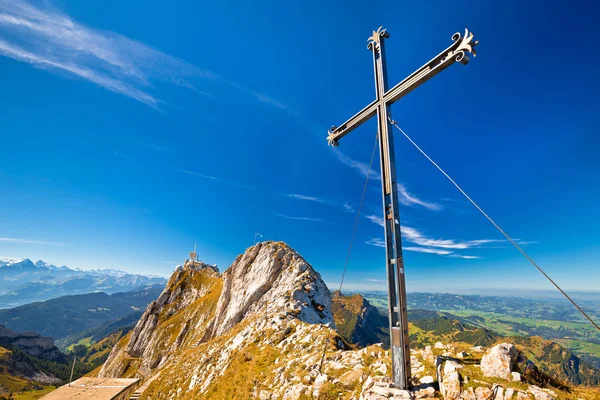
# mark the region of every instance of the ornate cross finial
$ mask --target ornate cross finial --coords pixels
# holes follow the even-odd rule
[[[460,62],[465,65],[469,62],[469,57],[467,53],[472,54],[474,58],[476,55],[476,51],[474,48],[479,42],[478,40],[474,40],[474,35],[465,28],[465,33],[463,37],[459,32],[453,33],[452,39],[455,43],[456,47],[452,51],[448,52],[447,58],[455,57],[455,62]]]
[[[375,50],[379,51],[380,48],[381,38],[389,38],[390,36],[388,32],[381,25],[376,32],[374,30],[372,36],[368,38],[368,46],[367,44],[368,49],[373,50],[373,46],[375,46]]]

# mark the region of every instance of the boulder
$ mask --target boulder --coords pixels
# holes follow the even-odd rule
[[[444,378],[442,386],[443,388],[443,396],[445,400],[461,400],[461,386],[460,377],[459,373],[455,371],[449,374],[448,375],[444,374]]]
[[[416,399],[431,398],[435,397],[435,390],[433,386],[431,385],[423,384],[416,387],[412,390],[413,394]]]
[[[357,384],[357,383],[361,381],[363,374],[364,373],[360,370],[352,370],[343,374],[339,379],[341,383],[345,386],[350,388]]]
[[[481,368],[485,377],[496,377],[506,379],[511,379],[514,366],[519,353],[516,347],[512,344],[507,343],[503,343],[495,346],[491,349],[482,357],[481,364]]]
[[[530,397],[527,393],[522,391],[518,391],[517,394],[517,400],[530,400]]]
[[[479,400],[488,400],[492,394],[492,390],[490,388],[486,387],[477,387],[475,390],[476,399]]]
[[[431,346],[427,345],[422,351],[422,356],[423,360],[433,364],[435,363],[435,358],[433,354]]]
[[[556,399],[552,396],[546,391],[536,386],[532,385],[528,387],[528,391],[534,396],[535,400],[554,400]]]

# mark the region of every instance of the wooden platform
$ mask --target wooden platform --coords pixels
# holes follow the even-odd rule
[[[129,397],[140,384],[140,379],[103,378],[82,377],[70,384],[65,385],[57,389],[42,397],[43,400],[67,400],[76,399],[99,400],[122,400],[129,399]]]

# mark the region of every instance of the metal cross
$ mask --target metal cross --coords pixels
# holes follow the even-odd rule
[[[337,146],[339,140],[377,113],[383,202],[386,251],[386,268],[388,287],[388,309],[392,356],[392,373],[395,386],[400,389],[409,389],[411,374],[404,264],[402,254],[396,180],[393,140],[389,106],[454,63],[459,62],[466,65],[469,61],[469,53],[475,57],[474,47],[479,42],[473,40],[473,34],[465,30],[465,35],[456,32],[452,37],[453,44],[405,79],[388,91],[387,73],[385,59],[384,39],[389,38],[389,34],[381,26],[368,40],[368,47],[373,53],[376,94],[376,99],[339,127],[332,127],[327,138],[330,145]]]

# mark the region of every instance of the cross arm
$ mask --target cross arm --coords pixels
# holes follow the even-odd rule
[[[375,100],[348,120],[338,127],[333,126],[329,132],[328,141],[329,145],[336,146],[340,145],[337,141],[355,129],[374,115],[376,114],[379,101]]]
[[[469,53],[475,56],[476,52],[474,48],[478,43],[472,34],[466,28],[464,36],[457,32],[452,37],[453,43],[447,48],[431,60],[402,81],[386,92],[383,98],[383,102],[387,104],[392,104],[454,63],[459,62],[465,65],[469,62]],[[379,101],[375,100],[351,118],[338,127],[333,126],[330,130],[327,138],[330,145],[335,146],[339,145],[338,141],[367,120],[377,112],[378,102]]]
[[[459,62],[465,65],[470,61],[468,53],[471,53],[475,58],[476,52],[474,48],[478,43],[478,41],[473,41],[473,34],[468,32],[466,28],[464,36],[457,32],[452,37],[454,43],[431,60],[384,94],[384,102],[391,105],[392,104],[422,84],[447,68],[455,62]]]

